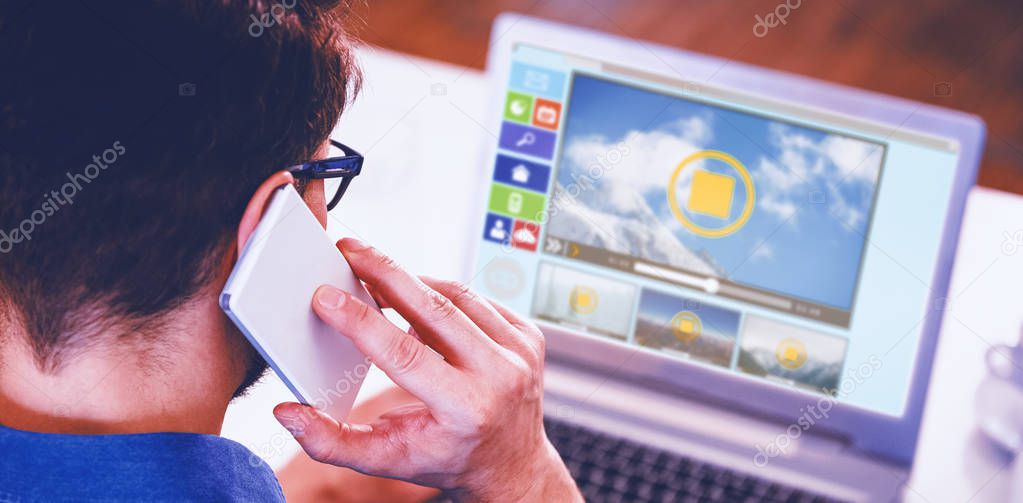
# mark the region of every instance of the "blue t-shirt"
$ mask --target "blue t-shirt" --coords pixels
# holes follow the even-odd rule
[[[73,435],[26,432],[0,426],[0,502],[107,501],[284,501],[282,490],[272,470],[264,461],[240,444],[217,436],[185,433],[163,433],[112,435]]]

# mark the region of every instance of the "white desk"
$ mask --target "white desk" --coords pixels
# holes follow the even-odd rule
[[[986,373],[983,356],[991,344],[1016,343],[1023,319],[1023,298],[1020,294],[1020,280],[1023,276],[1023,246],[1012,254],[1003,249],[1006,233],[1012,234],[1023,227],[1023,197],[978,187],[971,193],[949,294],[950,304],[945,317],[932,376],[918,451],[906,501],[933,502],[982,502],[1007,501],[1014,469],[1009,459],[993,450],[977,432],[974,410],[974,398],[978,385]],[[1017,469],[1017,480],[1023,481],[1023,472]]]
[[[416,273],[465,279],[474,258],[459,244],[478,224],[479,216],[467,209],[479,177],[489,175],[491,168],[481,148],[494,134],[484,129],[488,92],[480,72],[367,47],[359,53],[367,77],[362,95],[344,115],[334,136],[362,150],[367,158],[364,174],[357,179],[330,223],[331,234],[357,235],[381,248]],[[983,357],[990,344],[1015,341],[1022,321],[1019,280],[1023,277],[1023,248],[1011,255],[1003,252],[1004,233],[1023,229],[1023,198],[979,188],[972,194],[949,297],[951,301],[940,342],[915,469],[906,500],[926,502],[1006,501],[1013,468],[1006,459],[990,451],[974,432],[973,395],[985,372]],[[240,441],[264,457],[277,468],[299,447],[269,413],[274,405],[293,398],[276,376],[270,375],[246,397],[229,408],[223,435]],[[387,385],[387,378],[374,369],[361,396]]]

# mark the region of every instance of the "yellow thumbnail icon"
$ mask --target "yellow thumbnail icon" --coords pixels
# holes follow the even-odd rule
[[[694,313],[689,311],[684,311],[675,314],[671,321],[672,332],[679,341],[685,343],[690,343],[699,337],[702,332],[702,322],[698,316]]]
[[[580,315],[587,315],[592,313],[597,309],[599,298],[596,290],[588,286],[578,285],[573,288],[571,292],[569,301],[572,311]]]
[[[696,170],[693,174],[687,206],[689,211],[722,219],[726,219],[730,217],[735,188],[735,178],[725,175],[703,170]]]
[[[793,370],[802,366],[806,361],[808,357],[806,346],[800,340],[792,338],[786,338],[780,342],[776,350],[776,357],[780,365],[788,369]]]

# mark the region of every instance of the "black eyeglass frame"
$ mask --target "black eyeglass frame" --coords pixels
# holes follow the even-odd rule
[[[353,178],[360,175],[364,161],[363,155],[351,148],[331,138],[330,144],[339,149],[346,155],[306,162],[286,169],[298,180],[327,179],[340,178],[340,184],[336,192],[327,204],[327,211],[332,210],[338,203],[346,191]]]

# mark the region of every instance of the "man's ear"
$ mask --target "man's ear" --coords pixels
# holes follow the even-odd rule
[[[257,225],[274,190],[283,185],[296,183],[291,172],[281,170],[273,174],[260,185],[250,200],[244,212],[238,228],[236,256],[240,256],[242,249]],[[303,199],[322,226],[326,228],[327,212],[322,180],[309,180],[303,195]],[[317,157],[325,156],[330,144],[328,139],[321,146],[317,152]]]
[[[248,203],[238,227],[236,256],[240,255],[245,244],[255,229],[274,190],[285,184],[294,184],[295,180],[292,174],[286,171],[278,171],[265,180],[257,189]]]

